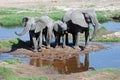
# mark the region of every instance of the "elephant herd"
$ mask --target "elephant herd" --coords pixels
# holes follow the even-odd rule
[[[22,20],[22,25],[24,28],[22,32],[20,33],[15,32],[16,35],[21,36],[25,34],[27,32],[29,32],[30,40],[30,45],[33,46],[34,50],[32,50],[36,52],[38,51],[42,51],[42,47],[44,38],[45,38],[46,46],[47,50],[48,49],[51,47],[52,35],[54,32],[55,40],[55,46],[57,47],[60,42],[60,40],[61,36],[63,40],[62,43],[63,41],[62,47],[65,48],[68,43],[68,33],[71,33],[73,38],[73,48],[78,49],[79,49],[79,38],[81,33],[85,32],[85,48],[89,47],[88,46],[89,41],[90,41],[96,36],[98,27],[99,25],[97,24],[99,24],[97,19],[95,10],[91,9],[87,9],[81,10],[77,9],[79,10],[72,10],[68,11],[63,15],[62,20],[55,21],[51,18],[47,16],[35,17],[24,17]],[[90,36],[89,32],[90,24],[92,24],[94,28],[94,29],[93,33],[91,37]]]

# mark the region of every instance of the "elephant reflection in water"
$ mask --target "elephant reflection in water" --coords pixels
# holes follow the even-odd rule
[[[29,32],[30,40],[31,47],[32,45],[34,47],[34,51],[42,51],[42,39],[43,35],[41,34],[45,34],[46,38],[45,36],[46,40],[47,48],[50,48],[51,38],[53,27],[53,21],[50,17],[46,16],[41,16],[43,17],[24,17],[22,21],[22,25],[24,28],[24,30],[20,33],[15,32],[16,35],[21,36],[25,34],[27,33],[25,32]]]
[[[79,54],[74,56],[73,56],[69,58],[66,57],[66,59],[61,59],[63,58],[59,59],[56,59],[52,60],[54,61],[45,59],[43,60],[39,58],[37,59],[31,59],[30,62],[31,65],[39,66],[43,66],[47,65],[52,66],[60,73],[66,74],[80,72],[89,70],[90,66],[89,68],[89,54],[85,54],[84,60],[83,64],[80,60],[81,60],[79,56]]]

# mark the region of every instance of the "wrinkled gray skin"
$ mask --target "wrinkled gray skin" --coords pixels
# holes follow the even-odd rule
[[[69,33],[72,33],[73,37],[73,44],[75,49],[78,49],[79,47],[79,41],[80,33],[86,32],[85,33],[85,48],[89,47],[88,46],[89,41],[90,41],[96,36],[98,27],[99,26],[98,19],[97,21],[95,10],[91,9],[81,10],[77,9],[79,10],[71,10],[66,12],[63,17],[63,22],[66,22],[69,29],[68,30]],[[89,30],[89,25],[92,24],[94,28],[93,34],[92,35],[90,39]],[[67,42],[68,44],[68,40],[67,38]]]
[[[59,21],[55,21],[53,27],[53,29],[55,37],[55,47],[59,46],[57,45],[60,44],[60,38],[62,37],[63,42],[62,47],[65,48],[66,46],[66,45],[65,41],[66,43],[65,38],[66,40],[67,27],[66,23],[61,22],[63,21],[57,20]]]
[[[24,28],[22,32],[20,33],[15,32],[16,35],[21,36],[25,34],[27,33],[25,32],[29,32],[30,40],[31,47],[33,44],[34,48],[34,51],[41,51],[42,49],[42,42],[43,38],[42,40],[43,33],[45,33],[46,39],[47,48],[50,48],[51,38],[53,27],[53,20],[47,16],[44,16],[40,17],[24,17],[22,21],[22,25]]]

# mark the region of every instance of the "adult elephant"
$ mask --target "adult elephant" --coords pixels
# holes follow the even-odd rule
[[[98,27],[99,25],[98,21],[96,17],[96,13],[95,10],[91,9],[87,9],[85,10],[71,10],[66,12],[63,17],[63,21],[66,22],[69,29],[68,28],[68,32],[72,33],[73,37],[73,41],[74,47],[75,49],[79,48],[79,39],[80,33],[86,32],[85,33],[85,49],[88,45],[89,40],[90,41],[96,36]],[[90,39],[89,35],[89,24],[92,24],[94,28],[93,34],[92,35]]]
[[[24,28],[24,30],[20,33],[15,32],[16,35],[21,36],[25,34],[25,33],[29,31],[30,41],[31,47],[33,43],[34,49],[34,51],[41,51],[42,49],[42,39],[43,41],[42,37],[43,35],[41,34],[45,33],[46,37],[46,40],[47,48],[50,48],[51,38],[53,27],[53,21],[50,17],[46,16],[41,16],[43,17],[24,17],[22,21],[22,25]]]
[[[55,47],[59,45],[57,44],[60,44],[60,39],[62,36],[62,43],[63,41],[62,48],[64,48],[66,47],[66,42],[65,44],[66,40],[65,42],[67,31],[67,27],[66,23],[63,22],[59,20],[57,21],[55,21],[53,25],[53,30],[55,37]]]

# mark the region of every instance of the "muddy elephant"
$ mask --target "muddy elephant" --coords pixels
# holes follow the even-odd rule
[[[73,45],[75,46],[72,46],[76,49],[79,49],[79,41],[80,33],[86,32],[85,33],[85,47],[83,48],[87,48],[88,46],[89,41],[90,41],[96,36],[97,32],[97,31],[99,24],[97,19],[95,10],[91,9],[81,10],[77,9],[79,10],[73,10],[67,11],[64,15],[62,20],[63,20],[64,23],[65,21],[68,27],[68,32],[71,33],[72,33],[73,37]],[[90,26],[88,25],[92,24],[94,28],[93,35],[92,33],[91,39],[89,33]],[[67,38],[67,42],[68,44],[68,40]]]
[[[55,47],[59,46],[57,45],[60,44],[60,39],[62,36],[62,40],[63,44],[62,42],[62,48],[65,48],[66,46],[66,42],[65,44],[66,40],[65,42],[67,31],[67,24],[59,20],[57,21],[55,21],[53,25],[53,30],[55,37]]]
[[[51,38],[53,27],[53,21],[50,17],[46,16],[41,16],[43,17],[24,17],[22,21],[22,25],[24,28],[22,32],[20,33],[15,32],[16,35],[21,36],[25,34],[29,31],[30,41],[31,47],[33,43],[34,50],[32,51],[42,51],[42,43],[43,37],[42,39],[43,35],[44,32],[46,36],[46,40],[47,48],[50,48]]]

